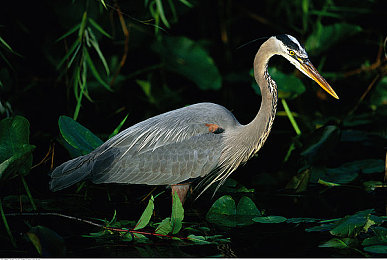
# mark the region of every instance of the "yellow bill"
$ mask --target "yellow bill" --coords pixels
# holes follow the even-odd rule
[[[331,87],[327,81],[322,77],[313,65],[309,60],[299,63],[301,64],[300,68],[302,71],[303,72],[317,83],[319,84],[319,86],[332,96],[337,99],[339,99],[338,95],[335,92]]]

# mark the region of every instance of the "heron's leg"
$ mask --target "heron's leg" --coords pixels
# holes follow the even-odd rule
[[[190,183],[185,183],[181,184],[177,184],[171,185],[172,193],[172,197],[176,191],[179,197],[181,202],[182,202],[183,206],[186,198],[186,196],[188,191],[190,187]]]

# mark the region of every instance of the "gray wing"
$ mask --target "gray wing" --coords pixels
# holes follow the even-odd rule
[[[136,184],[159,185],[177,184],[191,178],[203,177],[217,167],[221,153],[221,146],[218,145],[223,137],[219,134],[207,133],[198,136],[194,136],[189,139],[176,143],[172,143],[158,147],[154,150],[148,150],[144,152],[138,153],[130,151],[125,153],[124,157],[118,157],[118,160],[109,167],[102,170],[94,169],[96,173],[91,175],[93,183],[127,183]]]
[[[64,189],[82,179],[89,178],[96,183],[110,182],[146,184],[175,184],[188,179],[206,175],[217,166],[222,148],[223,134],[210,133],[206,124],[215,124],[225,130],[236,127],[240,125],[231,112],[222,106],[211,103],[200,103],[168,112],[148,119],[126,129],[107,141],[88,155],[76,158],[57,167],[51,174],[52,180],[49,187],[53,190]]]

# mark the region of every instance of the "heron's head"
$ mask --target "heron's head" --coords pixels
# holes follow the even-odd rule
[[[319,73],[309,60],[308,55],[304,48],[297,40],[297,39],[290,35],[282,34],[283,35],[273,36],[277,44],[277,48],[278,54],[286,58],[291,63],[299,70],[307,76],[314,80],[321,87],[327,92],[338,100],[339,98],[335,92],[328,83]]]

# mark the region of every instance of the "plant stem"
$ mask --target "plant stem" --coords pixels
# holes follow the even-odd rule
[[[297,123],[294,118],[291,111],[290,110],[285,99],[283,98],[282,97],[281,102],[289,119],[297,135],[300,135],[301,133],[301,131],[298,126]]]
[[[23,175],[20,175],[23,185],[26,191],[28,197],[34,210],[37,211],[37,207],[34,201],[31,193],[27,183]]]
[[[17,248],[16,243],[12,234],[9,227],[6,217],[4,213],[1,198],[0,200],[0,211],[1,215],[4,225],[12,244],[16,249],[16,246]]]

